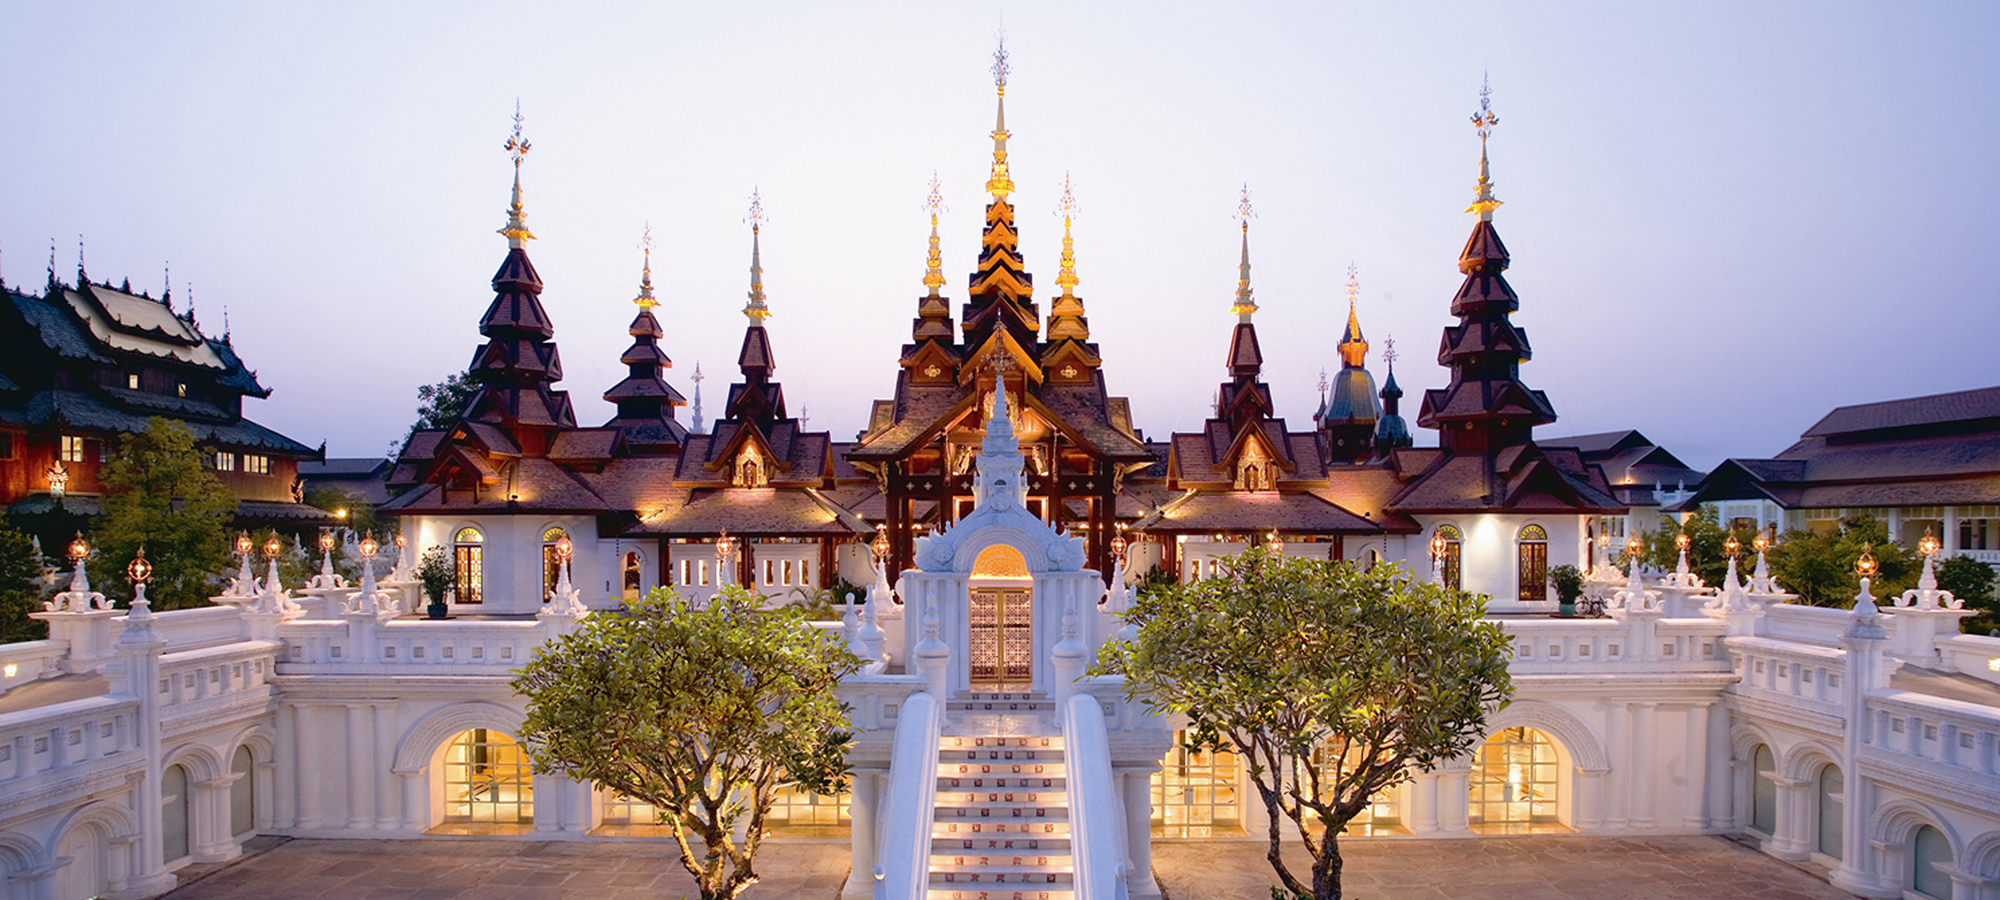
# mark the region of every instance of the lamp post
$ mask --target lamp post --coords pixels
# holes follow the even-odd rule
[[[1934,535],[1928,526],[1924,535],[1920,540],[1918,546],[1921,553],[1927,559],[1933,558],[1941,547],[1940,542]]]
[[[149,602],[145,595],[145,587],[155,567],[145,557],[143,544],[137,550],[135,556],[126,567],[126,573],[134,588],[134,597],[130,608],[135,612],[149,609]]]
[[[716,561],[716,585],[718,594],[723,586],[736,583],[736,574],[732,566],[735,548],[735,539],[724,532],[718,536],[715,547]]]

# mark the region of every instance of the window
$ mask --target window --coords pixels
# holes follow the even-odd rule
[[[213,467],[218,471],[230,472],[236,470],[235,454],[227,451],[218,451],[214,454]]]
[[[567,535],[561,527],[549,527],[542,536],[543,597],[548,597],[553,595],[560,577],[561,562],[557,543]]]
[[[83,462],[85,458],[85,440],[82,436],[70,435],[62,435],[60,441],[60,461],[65,462]]]
[[[230,833],[234,836],[245,835],[255,830],[254,811],[255,807],[253,757],[248,747],[239,745],[232,756],[231,771],[234,780],[229,787]]]
[[[1836,859],[1842,859],[1843,834],[1844,776],[1838,765],[1828,764],[1821,769],[1818,778],[1818,833],[1817,848],[1820,853]]]
[[[783,560],[781,566],[781,584],[788,586],[793,583],[794,571],[794,560]]]
[[[1162,769],[1151,776],[1153,836],[1172,837],[1206,837],[1241,833],[1241,821],[1237,792],[1237,755],[1232,749],[1192,752],[1187,746],[1187,733],[1176,732],[1174,745],[1163,758]]]
[[[1506,834],[1552,833],[1564,830],[1558,822],[1558,759],[1554,742],[1537,729],[1518,727],[1503,730],[1489,738],[1480,748],[1472,769],[1469,791],[1468,821],[1474,832]]]
[[[139,374],[131,373],[127,375],[127,388],[131,390],[139,390],[141,382]]]
[[[270,471],[270,457],[263,455],[245,454],[242,458],[244,472],[251,474],[269,475]]]
[[[16,455],[16,435],[11,432],[0,432],[0,459],[14,459]]]
[[[774,574],[775,570],[775,560],[765,559],[763,567],[763,585],[770,586],[776,583]]]
[[[162,862],[170,862],[188,856],[190,851],[189,828],[188,778],[186,770],[181,765],[170,765],[162,773],[161,787],[162,795],[163,851]]]
[[[694,583],[692,579],[693,573],[693,561],[688,559],[680,560],[678,584],[682,586],[689,586]]]
[[[778,787],[768,820],[772,826],[787,835],[817,837],[835,837],[847,834],[851,823],[848,815],[850,794],[846,792],[829,795],[817,794],[794,785]]]
[[[1540,602],[1547,599],[1547,534],[1541,526],[1530,524],[1521,529],[1518,538],[1518,599],[1523,602]]]
[[[1400,816],[1394,797],[1395,788],[1391,786],[1375,794],[1356,816],[1348,822],[1343,833],[1356,836],[1372,836],[1398,833],[1402,831]],[[1323,783],[1322,800],[1334,800],[1333,780],[1339,772],[1350,771],[1358,759],[1350,758],[1346,767],[1342,767],[1340,758],[1345,742],[1341,737],[1322,745],[1315,754],[1316,762],[1321,768]],[[1324,827],[1309,819],[1306,825],[1315,835],[1323,833]],[[1356,756],[1362,752],[1357,749]]]
[[[602,823],[609,826],[654,826],[660,824],[661,820],[657,807],[645,801],[635,799],[619,794],[609,794],[604,801]],[[648,833],[635,830],[629,833]],[[618,833],[626,833],[622,830]]]
[[[1912,840],[1912,861],[1909,886],[1919,894],[1941,900],[1950,900],[1953,896],[1953,883],[1946,870],[1954,860],[1954,855],[1945,835],[1935,827],[1925,825],[1918,829]]]
[[[636,552],[628,552],[623,556],[621,594],[624,600],[634,600],[639,597],[643,586],[642,556]]]
[[[456,603],[474,604],[483,602],[482,583],[483,535],[473,527],[459,529],[454,538],[454,582],[453,586]]]
[[[1769,746],[1759,744],[1753,754],[1752,791],[1752,828],[1767,835],[1775,834],[1777,802],[1774,758]]]
[[[486,729],[473,729],[459,734],[447,748],[444,763],[445,821],[505,824],[527,824],[533,822],[533,787],[530,763],[515,740],[503,733]]]
[[[1459,530],[1451,525],[1440,525],[1436,530],[1435,534],[1443,537],[1443,551],[1441,565],[1445,586],[1456,590],[1461,588],[1461,536]]]
[[[185,398],[188,396],[188,387],[184,382],[176,383],[176,393],[178,397]]]

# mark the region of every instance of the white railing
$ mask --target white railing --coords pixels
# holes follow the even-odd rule
[[[38,784],[50,784],[73,773],[81,774],[93,766],[144,765],[144,750],[138,746],[138,701],[128,696],[111,695],[78,700],[0,715],[0,786],[10,786],[30,777]]]
[[[68,641],[42,640],[0,645],[0,694],[20,685],[60,674],[60,661],[68,652]]]
[[[924,900],[928,895],[928,873],[933,837],[933,821],[939,766],[939,738],[944,706],[928,692],[913,693],[902,703],[892,751],[890,793],[883,805],[884,812],[875,878],[874,900]]]
[[[1916,769],[1928,769],[1948,779],[1961,780],[1966,773],[1990,776],[2000,773],[2000,710],[1990,706],[1902,691],[1872,693],[1867,699],[1866,711],[1869,721],[1862,737],[1864,749],[1879,762]]]
[[[1726,647],[1736,659],[1735,665],[1739,679],[1733,690],[1738,695],[1767,700],[1794,708],[1803,707],[1826,715],[1845,718],[1847,691],[1852,689],[1846,675],[1847,663],[1845,651],[1819,645],[1761,637],[1731,637],[1726,640]]]
[[[2000,567],[2000,550],[1960,550],[1958,554],[1992,566]]]
[[[178,650],[225,643],[241,639],[244,635],[241,618],[242,609],[234,606],[209,606],[156,613],[153,618],[154,627],[166,641],[169,649]],[[123,631],[125,619],[122,615],[113,620],[113,635]]]
[[[237,701],[253,702],[267,699],[273,694],[270,682],[282,644],[271,641],[243,641],[220,646],[165,654],[160,658],[159,704],[162,721],[197,713]]]
[[[285,673],[416,674],[426,670],[439,674],[505,674],[527,663],[535,649],[558,633],[550,623],[533,620],[472,621],[396,620],[369,625],[342,619],[316,620],[291,621],[280,627],[279,634],[290,647],[289,657],[279,662]]]
[[[1960,673],[1990,682],[2000,683],[2000,638],[1980,635],[1959,634],[1939,639],[1936,645],[1946,671]]]
[[[1075,900],[1122,900],[1125,896],[1125,851],[1121,808],[1110,763],[1110,750],[1103,709],[1098,698],[1084,693],[1070,697],[1063,710],[1063,727]]]
[[[1497,619],[1514,644],[1514,656],[1509,670],[1517,674],[1555,674],[1605,671],[1610,666],[1617,671],[1728,672],[1728,663],[1720,650],[1725,624],[1711,619],[1634,618],[1626,622],[1615,619]]]
[[[1790,604],[1772,604],[1764,608],[1764,613],[1758,633],[1768,637],[1834,646],[1838,646],[1842,634],[1852,620],[1852,612],[1846,609]],[[1893,620],[1886,620],[1882,623],[1885,628],[1894,629]]]
[[[849,708],[850,724],[860,733],[897,729],[911,698],[927,689],[927,682],[922,675],[857,675],[844,679],[835,689],[836,697]]]

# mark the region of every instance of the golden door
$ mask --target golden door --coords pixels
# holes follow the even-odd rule
[[[970,592],[970,680],[975,683],[1028,683],[1032,676],[1032,591],[1019,589],[975,589]]]

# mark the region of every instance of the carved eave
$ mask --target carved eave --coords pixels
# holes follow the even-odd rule
[[[1046,348],[1042,358],[1042,365],[1052,382],[1081,383],[1091,381],[1095,370],[1102,365],[1101,357],[1097,354],[1095,345],[1087,342],[1072,340],[1065,340],[1053,344]]]
[[[734,465],[746,446],[756,452],[768,466],[776,464],[778,457],[758,428],[747,427],[747,422],[744,427],[738,427],[728,441],[720,448],[712,452],[704,467],[707,471],[719,471]]]
[[[962,361],[948,345],[935,341],[928,340],[907,349],[899,365],[908,370],[912,380],[922,383],[950,383],[956,378]]]
[[[1023,376],[1037,384],[1043,383],[1044,375],[1038,360],[1015,339],[1010,331],[1005,329],[996,329],[988,336],[987,341],[967,357],[973,363],[960,367],[958,381],[962,384],[971,382],[977,377],[991,370],[990,358],[997,353],[1004,353],[1014,361],[1016,371],[1022,372]]]
[[[1262,425],[1257,424],[1239,429],[1232,443],[1215,465],[1217,473],[1225,473],[1233,470],[1252,445],[1258,446],[1266,458],[1276,463],[1280,469],[1288,473],[1293,472],[1297,466],[1284,447],[1278,446],[1268,435]]]

